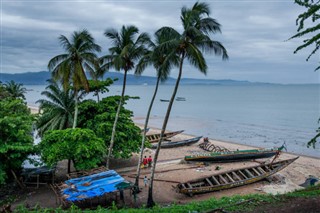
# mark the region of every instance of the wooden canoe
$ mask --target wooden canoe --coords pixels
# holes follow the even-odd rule
[[[284,147],[285,146],[280,146],[282,147],[276,148],[259,149],[243,150],[231,151],[221,152],[201,153],[193,155],[187,156],[185,156],[185,160],[188,161],[203,161],[220,162],[224,162],[241,161],[254,159],[271,157],[275,155],[281,151]]]
[[[276,173],[284,168],[300,157],[296,157],[296,158],[265,164],[248,167],[240,169],[231,170],[224,172],[220,172],[220,173],[194,180],[183,183],[178,184],[176,188],[177,192],[185,194],[191,196],[195,194],[206,193],[236,187],[253,183],[261,180]]]
[[[190,145],[195,143],[199,141],[202,137],[203,136],[198,136],[200,137],[197,137],[185,140],[180,141],[166,142],[162,142],[161,147],[162,148],[170,148],[182,146]],[[158,146],[158,144],[153,144],[151,148],[154,149],[156,149]]]
[[[151,143],[155,143],[159,142],[160,137],[160,133],[158,134],[146,135],[146,137],[149,141]],[[179,130],[181,131],[169,132],[164,134],[163,139],[163,140],[167,140],[167,139],[179,134],[183,132],[185,130]]]

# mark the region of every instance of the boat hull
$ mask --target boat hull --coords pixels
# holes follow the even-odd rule
[[[241,153],[233,154],[235,153],[217,155],[213,156],[208,154],[209,155],[195,156],[186,156],[185,159],[187,161],[201,161],[220,162],[226,162],[243,161],[252,159],[267,158],[271,157],[277,154],[278,151],[276,150],[272,151],[263,152],[255,153]]]
[[[300,157],[296,157],[296,158],[265,164],[248,167],[243,168],[235,170],[231,170],[219,173],[187,182],[178,184],[176,188],[178,193],[185,194],[191,196],[195,194],[199,194],[217,191],[232,188],[249,184],[259,181],[280,171]]]
[[[161,144],[161,148],[171,148],[183,146],[190,145],[195,143],[199,141],[202,137],[203,136],[199,136],[199,137],[192,138],[187,140],[172,142],[164,142]],[[151,148],[156,149],[158,146],[158,144],[153,144]]]

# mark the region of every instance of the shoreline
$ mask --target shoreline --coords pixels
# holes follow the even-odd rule
[[[263,148],[263,147],[248,145],[239,143],[239,142],[228,141],[219,139],[216,139],[208,137],[210,141],[219,142],[217,143],[225,144],[236,145],[248,148],[257,149]],[[299,156],[313,159],[318,160],[320,160],[320,157],[303,154],[299,154],[292,152],[282,151],[282,153],[284,153],[295,156]],[[189,137],[196,137],[200,135],[198,135],[188,134],[184,132],[179,135],[181,135]],[[149,128],[158,133],[161,131],[161,128],[157,128],[155,127],[149,126]],[[135,124],[141,128],[145,125],[134,120],[137,118],[133,118]],[[173,130],[166,130],[166,132],[168,132],[173,131]],[[138,120],[141,120],[141,118],[138,118]],[[203,135],[203,137],[207,137],[205,136]],[[178,130],[174,130],[175,131],[179,130],[177,129]]]

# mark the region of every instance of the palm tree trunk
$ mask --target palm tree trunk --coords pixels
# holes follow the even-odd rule
[[[180,59],[179,71],[178,78],[177,78],[174,90],[168,106],[165,118],[163,124],[161,132],[160,137],[157,148],[155,153],[153,167],[152,165],[151,174],[149,187],[148,194],[147,207],[151,208],[152,207],[156,204],[155,203],[153,199],[153,183],[155,170],[158,157],[160,150],[161,144],[163,140],[163,136],[166,130],[167,125],[170,115],[172,107],[179,85],[182,73],[183,62],[184,60],[185,55],[183,52]]]
[[[117,110],[114,123],[113,126],[111,138],[109,147],[108,152],[107,160],[106,164],[106,168],[109,169],[109,165],[111,156],[114,143],[114,139],[116,131],[116,128],[120,112],[120,111],[122,104],[125,92],[126,85],[127,71],[126,69],[124,72],[124,76],[122,92],[121,96]]]
[[[137,175],[135,181],[135,186],[138,192],[139,190],[139,178],[141,170],[141,168],[140,166],[142,162],[144,149],[145,142],[147,129],[148,125],[148,123],[150,115],[153,105],[158,89],[159,84],[160,80],[160,79],[158,76],[154,93],[151,101],[149,106],[146,118],[144,128],[142,139],[140,155],[137,167]]]
[[[74,116],[73,127],[71,128],[75,129],[77,124],[78,110],[78,98],[77,94],[78,96],[78,92],[79,91],[75,90],[75,111]]]

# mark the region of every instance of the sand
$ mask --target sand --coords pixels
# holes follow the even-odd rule
[[[287,192],[302,188],[298,185],[303,183],[311,175],[320,178],[320,159],[304,156],[302,156],[293,163],[281,171],[276,174],[283,179],[280,184],[276,181],[272,182],[262,181],[248,185],[226,190],[189,197],[185,195],[176,193],[174,188],[178,183],[202,177],[229,170],[259,164],[256,162],[251,161],[231,163],[212,163],[207,166],[202,165],[198,163],[187,163],[183,160],[185,155],[204,151],[198,147],[199,143],[203,142],[202,138],[198,143],[189,146],[167,149],[161,149],[156,170],[154,186],[154,199],[157,204],[168,205],[172,203],[186,203],[198,200],[204,200],[212,197],[219,198],[225,196],[231,196],[237,194],[241,195],[253,193],[270,193],[274,194]],[[125,178],[133,182],[138,160],[138,154],[134,154],[130,160],[115,160],[111,162],[111,169],[114,169]],[[37,190],[32,196],[28,196],[16,203],[22,203],[26,202],[32,205],[37,203],[44,207],[58,207],[53,198],[54,194],[49,188],[47,190],[43,189]],[[133,206],[141,206],[146,203],[148,187],[145,187],[141,178],[140,180],[140,185],[142,192],[138,194],[137,203],[133,203],[133,197],[127,193],[126,198],[126,205]],[[210,139],[210,143],[232,150],[256,148],[238,144]],[[185,134],[181,134],[172,138],[172,141],[188,139],[195,136]],[[293,154],[284,152],[279,156],[279,160],[293,158],[297,156]],[[63,176],[65,171],[65,164],[60,163],[60,166],[58,166],[59,174]],[[141,177],[145,176],[150,177],[150,169],[146,168],[142,170]],[[154,155],[155,150],[145,149],[145,156]],[[160,133],[159,129],[152,128],[147,134]],[[259,159],[258,162],[271,161],[271,159]],[[218,165],[221,169],[218,171],[215,170]],[[38,202],[44,200],[47,196],[47,202]],[[141,127],[141,124],[136,124]]]

